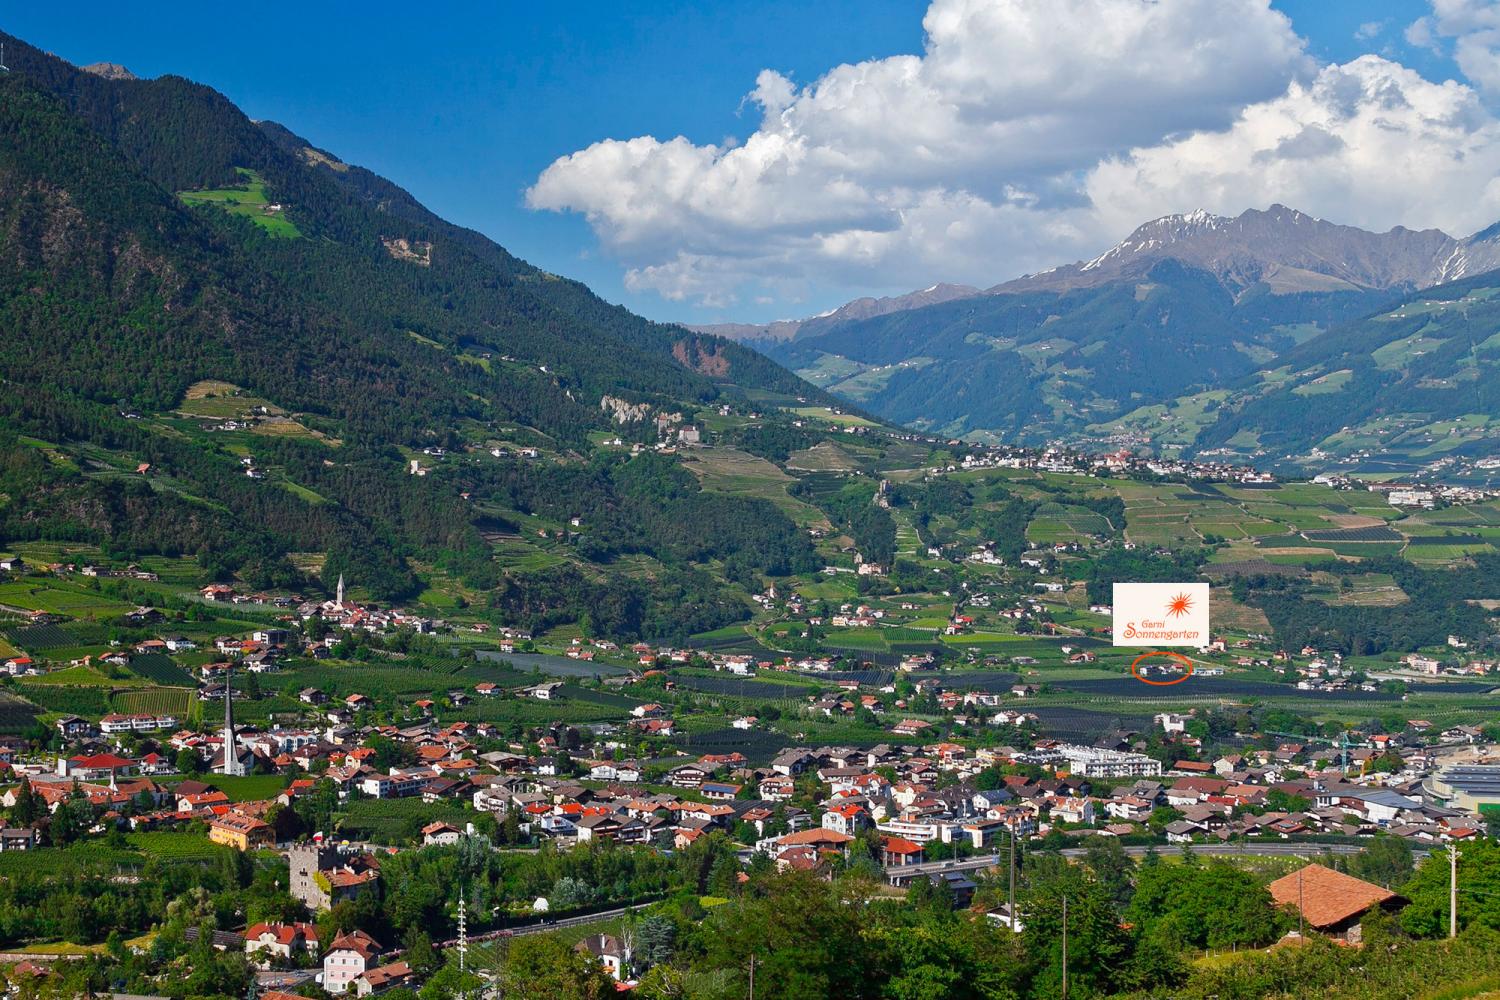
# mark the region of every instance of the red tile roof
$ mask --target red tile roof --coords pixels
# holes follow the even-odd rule
[[[1377,906],[1398,898],[1397,894],[1381,887],[1316,864],[1311,864],[1271,883],[1268,887],[1276,903],[1300,908],[1308,924],[1321,930],[1338,925]]]

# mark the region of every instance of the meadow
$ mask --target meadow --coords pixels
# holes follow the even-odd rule
[[[247,218],[270,235],[281,238],[299,238],[302,234],[295,224],[281,211],[271,211],[264,182],[256,172],[245,168],[236,168],[244,183],[240,186],[218,189],[180,192],[178,196],[187,205],[211,205],[237,216]]]

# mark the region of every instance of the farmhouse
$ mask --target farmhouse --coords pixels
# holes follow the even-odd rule
[[[1361,942],[1360,920],[1366,913],[1378,908],[1389,910],[1399,909],[1406,901],[1395,893],[1382,887],[1333,870],[1318,864],[1310,864],[1271,883],[1268,887],[1277,905],[1296,908],[1309,927],[1325,935],[1356,944]]]

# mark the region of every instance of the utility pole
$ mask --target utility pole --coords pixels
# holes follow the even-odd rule
[[[1452,843],[1449,848],[1450,862],[1450,892],[1449,907],[1450,911],[1449,932],[1449,937],[1454,939],[1457,935],[1457,912],[1458,898],[1457,875],[1458,852],[1456,843]]]
[[[749,959],[749,1000],[754,1000],[755,989],[754,982],[755,968],[756,960],[753,952]]]
[[[1009,897],[1008,902],[1009,908],[1010,928],[1013,934],[1018,930],[1018,918],[1016,910],[1016,863],[1015,858],[1016,836],[1014,819],[1012,818],[1009,827]]]
[[[1303,871],[1306,869],[1298,869],[1298,900],[1299,922],[1299,940],[1305,939],[1304,893],[1303,892]]]
[[[1063,895],[1062,901],[1062,1000],[1067,1000],[1068,992],[1068,939],[1067,896]]]

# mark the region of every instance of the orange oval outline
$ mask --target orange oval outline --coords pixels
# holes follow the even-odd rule
[[[1181,683],[1189,678],[1193,672],[1193,665],[1191,660],[1185,655],[1170,651],[1160,650],[1147,652],[1139,655],[1131,663],[1130,672],[1138,680],[1145,684],[1153,686],[1168,686]],[[1180,677],[1174,680],[1156,681],[1142,676],[1138,671],[1138,665],[1142,660],[1158,656],[1166,656],[1178,661],[1185,666],[1186,672]]]

